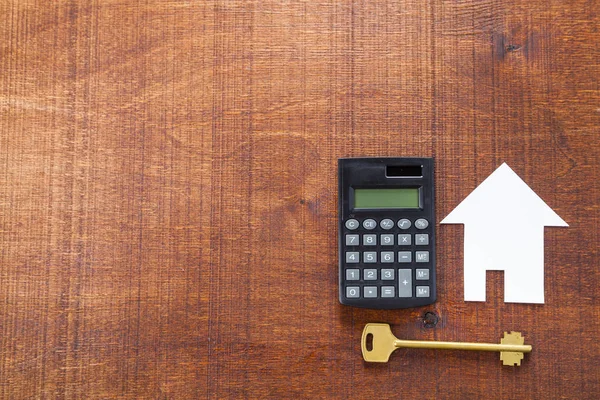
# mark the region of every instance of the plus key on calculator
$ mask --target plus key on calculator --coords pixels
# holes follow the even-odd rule
[[[352,158],[338,160],[339,188],[339,299],[342,304],[373,309],[389,309],[415,307],[433,303],[436,299],[435,272],[435,227],[433,158]]]

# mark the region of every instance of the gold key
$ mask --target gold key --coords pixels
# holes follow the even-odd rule
[[[391,354],[398,348],[423,348],[432,349],[465,350],[492,351],[500,352],[500,358],[504,365],[516,366],[520,366],[524,354],[532,351],[532,345],[524,345],[524,339],[519,332],[505,332],[500,344],[455,342],[418,341],[410,340],[401,340],[396,338],[391,331],[390,325],[381,323],[369,323],[364,328],[361,341],[362,354],[365,361],[370,362],[387,362]],[[371,344],[368,350],[367,341]]]

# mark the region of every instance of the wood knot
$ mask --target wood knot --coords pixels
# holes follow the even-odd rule
[[[427,311],[423,316],[423,324],[425,328],[432,328],[436,326],[439,321],[439,317],[436,312],[431,311]]]

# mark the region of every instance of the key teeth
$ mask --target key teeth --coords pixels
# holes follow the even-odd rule
[[[503,344],[520,344],[520,345],[524,344],[524,338],[521,334],[520,332],[512,331],[510,332],[504,332],[504,335],[500,342]]]
[[[518,352],[501,352],[500,358],[504,365],[509,366],[520,366],[521,362],[524,358],[524,353]],[[520,332],[510,331],[512,332],[504,332],[504,336],[501,340],[501,344],[513,344],[524,345],[524,338]]]
[[[524,353],[514,352],[501,352],[500,357],[501,360],[505,366],[520,366],[522,361],[524,357]]]

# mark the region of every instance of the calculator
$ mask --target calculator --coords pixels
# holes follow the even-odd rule
[[[431,304],[436,301],[434,179],[433,158],[346,158],[338,160],[339,191],[339,301],[345,305],[375,309],[391,309],[415,307]]]

